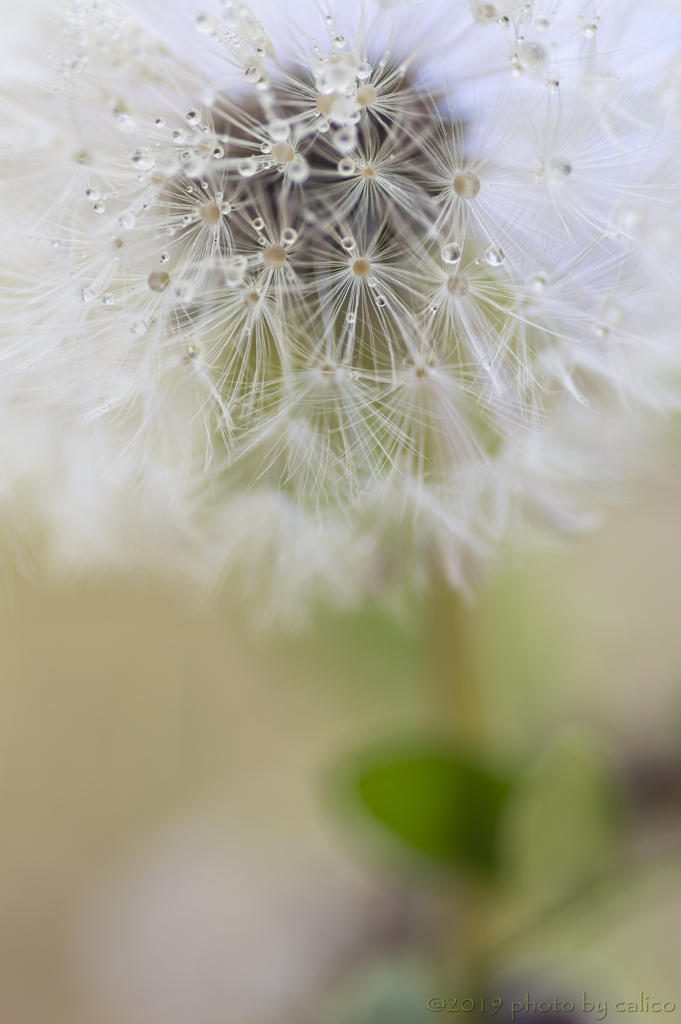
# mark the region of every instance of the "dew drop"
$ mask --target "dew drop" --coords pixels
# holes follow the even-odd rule
[[[190,108],[187,112],[185,116],[187,121],[190,125],[198,125],[201,121],[201,115],[195,108]]]
[[[338,162],[337,167],[338,173],[345,177],[349,177],[354,173],[356,165],[354,159],[350,157],[344,157]]]
[[[447,292],[455,298],[460,298],[466,295],[468,291],[468,282],[466,277],[453,275],[448,278],[446,285]]]
[[[350,251],[355,248],[355,240],[353,236],[349,235],[341,238],[340,243],[343,248],[347,251]]]
[[[88,188],[85,194],[88,199],[92,201],[97,201],[100,197],[100,193],[98,189],[94,188]]]
[[[324,64],[317,78],[317,87],[319,92],[325,95],[335,92],[344,93],[351,87],[355,79],[356,69],[350,54],[339,53],[334,55],[328,63]]]
[[[549,23],[548,19],[544,17],[539,17],[536,22],[536,27],[537,31],[541,32],[545,32],[549,27]]]
[[[225,283],[228,287],[233,288],[239,287],[243,283],[247,267],[247,262],[245,258],[236,258],[226,263],[223,268],[223,275]]]
[[[179,279],[173,285],[172,292],[173,296],[178,302],[183,303],[189,302],[193,298],[195,290],[192,282],[185,279]]]
[[[376,304],[378,308],[384,308],[387,304],[387,300],[385,296],[381,294],[376,296]]]
[[[209,14],[205,12],[201,12],[196,15],[195,21],[195,25],[198,31],[203,34],[209,33],[214,28],[216,23],[214,18]]]
[[[372,275],[367,278],[367,283],[369,288],[374,289],[377,287],[378,282],[376,278]]]
[[[162,117],[157,117],[154,122],[156,126],[160,128],[165,126],[165,119]]]
[[[291,227],[283,228],[281,235],[281,241],[284,246],[288,246],[292,245],[297,241],[298,235],[297,231]]]
[[[307,180],[310,175],[310,167],[306,159],[299,154],[296,154],[295,158],[290,165],[288,171],[289,179],[296,183],[301,183]]]
[[[152,152],[147,147],[139,147],[134,150],[130,158],[131,162],[140,170],[150,170],[155,165],[155,158]]]
[[[276,142],[280,141],[284,141],[288,138],[290,131],[289,125],[287,121],[283,119],[273,119],[268,126],[268,132],[272,140]]]
[[[539,43],[532,41],[527,41],[522,43],[519,49],[519,56],[523,64],[528,68],[533,70],[539,68],[545,63],[547,56],[545,48]]]
[[[498,266],[502,264],[506,258],[506,254],[500,244],[491,244],[485,251],[485,261],[491,266]]]
[[[227,215],[231,213],[232,209],[232,204],[228,201],[223,201],[220,207],[220,210],[223,215]]]
[[[597,29],[597,25],[594,23],[587,23],[582,27],[581,31],[583,36],[590,38],[596,35]]]
[[[238,171],[241,176],[247,178],[251,177],[257,172],[257,162],[252,158],[247,158],[239,162]]]
[[[51,242],[51,246],[54,248],[59,248],[61,244],[60,240],[58,239],[53,239]]]
[[[496,26],[498,29],[505,30],[509,28],[510,24],[510,20],[507,16],[503,16],[498,18],[496,22]]]
[[[354,149],[357,143],[357,131],[354,125],[346,125],[335,132],[333,138],[334,145],[341,153],[347,153]]]
[[[221,159],[225,154],[225,148],[221,145],[217,145],[219,146],[214,147],[210,156],[214,159]]]
[[[131,230],[136,225],[136,217],[131,211],[127,211],[118,218],[118,223],[119,227],[125,230]]]
[[[107,305],[111,305],[115,304],[115,295],[111,292],[107,292],[102,295],[101,300],[102,304]]]
[[[347,40],[345,36],[340,33],[336,33],[332,38],[333,45],[337,50],[341,50],[345,48]]]
[[[361,81],[368,79],[371,75],[373,69],[371,65],[365,60],[357,65],[355,73],[357,78]]]
[[[92,301],[94,297],[93,291],[89,288],[86,287],[81,289],[80,294],[80,298],[83,303],[88,303]]]
[[[96,213],[101,214],[106,213],[106,207],[104,203],[100,201],[95,202],[93,208]]]
[[[163,264],[168,263],[170,260],[170,254],[166,251],[161,254],[160,258],[160,262]]]
[[[267,155],[271,153],[271,145],[267,142],[263,142],[260,146],[260,150],[262,153]]]
[[[452,242],[443,246],[441,250],[441,258],[443,263],[450,265],[458,262],[461,257],[461,247],[456,243]]]
[[[546,85],[547,91],[550,93],[558,93],[560,85],[559,80],[555,79],[548,79]]]
[[[345,320],[347,324],[354,325],[356,322],[356,316],[354,313],[350,312],[346,315]]]
[[[261,217],[257,217],[252,221],[252,225],[255,230],[259,232],[263,230],[265,226],[265,220]]]
[[[546,176],[552,181],[559,183],[565,182],[572,172],[572,166],[568,161],[561,157],[557,157],[550,160],[546,167]]]
[[[252,64],[247,67],[245,71],[244,76],[247,81],[251,83],[256,83],[260,81],[261,77],[261,73],[259,68],[254,64]]]
[[[129,327],[129,331],[133,336],[137,337],[141,337],[145,333],[147,329],[147,323],[143,320],[139,319],[132,322]]]

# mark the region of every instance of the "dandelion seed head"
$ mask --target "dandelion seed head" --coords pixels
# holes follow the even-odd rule
[[[465,590],[474,584],[493,551],[538,526],[569,533],[601,493],[657,411],[674,407],[677,395],[681,160],[678,73],[639,44],[638,11],[584,9],[575,0],[553,7],[510,0],[457,0],[453,17],[403,33],[398,4],[356,21],[339,10],[342,25],[311,13],[296,45],[242,2],[194,13],[197,50],[142,25],[119,0],[60,9],[68,29],[53,60],[56,89],[24,95],[11,105],[3,133],[6,219],[5,306],[10,324],[3,360],[11,409],[47,401],[74,451],[87,452],[93,505],[123,545],[132,532],[101,512],[136,488],[153,509],[166,508],[176,557],[205,583],[223,572],[241,575],[272,614],[322,594],[345,603],[422,589],[434,573]]]

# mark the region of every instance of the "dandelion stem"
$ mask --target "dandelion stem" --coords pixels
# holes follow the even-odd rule
[[[433,592],[428,618],[427,631],[435,691],[435,703],[438,720],[447,722],[447,728],[465,756],[478,760],[487,745],[483,686],[477,651],[478,633],[475,610],[457,593],[442,580]],[[492,942],[493,891],[485,878],[467,875],[461,877],[452,914],[448,913],[440,953],[446,982],[451,983],[453,974],[461,987],[461,999],[474,998],[477,1008],[480,997],[484,995],[489,975],[489,958]]]
[[[443,715],[449,730],[464,749],[476,754],[485,744],[485,719],[481,677],[477,652],[477,625],[475,612],[456,591],[442,581],[434,588],[428,618],[428,636],[432,669],[436,691],[435,698],[439,714]]]

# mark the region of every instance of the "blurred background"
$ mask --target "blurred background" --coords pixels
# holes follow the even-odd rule
[[[478,884],[454,849],[438,858],[409,826],[391,821],[356,758],[372,752],[374,767],[400,760],[400,737],[418,735],[421,748],[450,730],[425,623],[394,623],[374,611],[318,621],[305,635],[273,638],[254,635],[229,596],[199,610],[144,582],[106,582],[50,593],[20,581],[0,612],[1,688],[0,1018],[12,1024],[254,1024],[273,1020],[303,1024],[397,1024],[431,1019],[427,998],[472,995],[460,990],[461,939],[471,938],[465,898]],[[488,994],[505,1000],[499,1019],[509,1019],[512,999],[580,999],[623,1000],[678,1001],[678,950],[681,942],[680,607],[681,599],[681,478],[668,470],[637,481],[628,502],[611,511],[607,528],[570,547],[535,551],[486,587],[468,621],[485,692],[485,758],[496,776],[526,780],[501,829],[502,856],[515,864],[501,923]],[[607,784],[618,791],[616,812],[600,814],[593,793]],[[540,889],[559,912],[532,913]]]

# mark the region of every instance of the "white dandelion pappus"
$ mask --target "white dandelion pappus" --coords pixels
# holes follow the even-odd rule
[[[633,3],[456,2],[444,23],[434,2],[358,15],[352,24],[300,9],[298,43],[241,2],[195,14],[196,37],[188,43],[170,13],[141,19],[116,0],[76,0],[60,6],[60,40],[49,57],[56,86],[26,87],[7,99],[2,149],[3,284],[2,415],[19,450],[0,445],[6,523],[30,506],[25,542],[61,572],[98,566],[160,563],[206,582],[239,576],[262,617],[300,617],[319,600],[347,603],[423,589],[435,572],[466,591],[494,550],[540,524],[564,533],[590,521],[591,509],[655,427],[651,409],[664,412],[677,405],[681,106],[667,31],[655,50],[649,43],[673,12],[649,5],[647,19]],[[43,474],[46,453],[74,469]],[[416,36],[415,11],[427,25]]]

